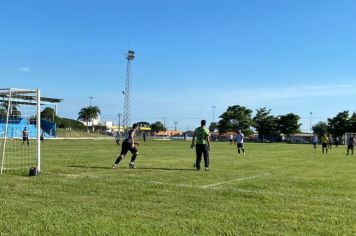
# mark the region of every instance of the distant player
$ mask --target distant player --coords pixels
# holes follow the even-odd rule
[[[26,126],[25,128],[24,126],[24,130],[22,132],[23,143],[22,143],[23,145],[26,141],[27,142],[27,146],[29,146],[29,133]]]
[[[318,140],[318,136],[316,135],[314,135],[312,140],[314,148],[315,150],[317,148]]]
[[[143,140],[145,144],[146,142],[146,132],[143,132]]]
[[[333,139],[331,135],[330,134],[329,139],[328,148],[331,149],[332,149],[332,145]]]
[[[337,148],[339,144],[340,140],[339,137],[336,137],[335,140],[335,147]]]
[[[351,135],[348,140],[347,153],[348,156],[349,154],[350,149],[351,151],[351,155],[353,155],[353,151],[355,146],[356,141],[354,135]]]
[[[323,155],[324,153],[326,154],[328,153],[328,149],[329,139],[325,133],[321,138],[322,147],[322,151]]]
[[[115,136],[115,142],[117,146],[120,145],[120,141],[121,137],[120,136],[120,132],[118,131]]]
[[[207,121],[203,120],[201,122],[201,126],[195,129],[195,131],[193,135],[192,143],[191,144],[191,148],[196,148],[196,161],[194,167],[198,170],[200,170],[200,165],[203,154],[204,159],[205,169],[207,172],[209,169],[209,156],[210,146],[209,131],[205,126]]]
[[[231,146],[233,143],[233,134],[230,134],[229,141]]]
[[[130,168],[134,169],[136,168],[135,163],[134,163],[138,154],[138,149],[134,146],[139,144],[137,143],[135,143],[136,132],[138,128],[138,126],[137,124],[133,124],[132,129],[129,130],[126,137],[123,142],[122,145],[121,153],[116,160],[112,167],[114,169],[116,169],[118,166],[120,162],[126,155],[129,150],[132,154],[131,160],[129,166]]]
[[[41,131],[40,140],[43,145],[44,142],[44,133],[45,132]]]
[[[238,130],[237,133],[236,140],[235,138],[237,145],[237,150],[239,155],[241,151],[242,150],[243,155],[245,155],[244,142],[244,134],[240,131],[242,130]]]

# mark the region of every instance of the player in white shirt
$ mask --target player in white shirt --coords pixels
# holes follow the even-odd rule
[[[243,156],[244,154],[245,156],[244,141],[244,134],[240,131],[242,130],[238,130],[237,133],[236,140],[238,153],[239,155],[242,149]]]

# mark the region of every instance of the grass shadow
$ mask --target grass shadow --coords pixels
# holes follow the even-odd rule
[[[157,167],[137,167],[137,169],[152,170],[160,170],[175,171],[196,171],[195,169],[191,168],[173,168]]]
[[[110,166],[106,167],[102,166],[91,166],[75,165],[71,165],[73,166],[68,166],[66,167],[77,168],[81,168],[96,169],[112,169],[112,167]]]

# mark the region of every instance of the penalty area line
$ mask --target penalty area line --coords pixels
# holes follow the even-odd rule
[[[201,188],[203,188],[204,189],[213,187],[226,184],[230,184],[229,183],[241,181],[254,179],[257,178],[265,177],[271,175],[270,173],[263,173],[265,174],[261,174],[253,176],[247,177],[236,179],[229,181],[220,182],[212,184],[206,185],[201,186]]]
[[[177,187],[190,188],[195,188],[204,189],[213,188],[220,185],[229,184],[229,183],[241,181],[264,177],[271,175],[270,173],[263,173],[265,174],[261,174],[253,176],[236,179],[229,181],[220,182],[212,184],[199,186],[195,185],[183,184],[177,184],[165,182],[149,180],[141,180],[143,179],[137,180],[137,179],[134,181],[145,182],[149,184],[164,185]],[[246,192],[251,192],[253,191],[246,190]],[[242,192],[245,190],[239,190]]]

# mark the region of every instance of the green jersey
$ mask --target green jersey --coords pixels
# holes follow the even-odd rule
[[[326,136],[322,136],[321,141],[323,143],[328,143],[329,142],[329,138]]]
[[[206,128],[199,127],[195,130],[196,140],[196,144],[207,144],[206,138],[209,136],[209,130]]]

